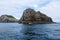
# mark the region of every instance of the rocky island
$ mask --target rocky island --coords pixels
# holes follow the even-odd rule
[[[12,23],[10,22],[15,23],[13,22],[18,22],[18,20],[12,16],[10,15],[4,15],[0,16],[0,22],[3,23]]]
[[[51,17],[48,16],[44,14],[39,11],[35,11],[34,9],[29,8],[25,10],[24,10],[23,14],[19,21],[19,23],[27,24],[31,24],[34,23],[32,24],[38,23],[42,24],[43,23],[52,23],[53,22]]]

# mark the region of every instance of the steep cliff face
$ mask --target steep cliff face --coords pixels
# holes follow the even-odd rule
[[[7,22],[5,23],[12,22],[17,22],[18,20],[12,16],[10,15],[2,15],[0,18],[0,22]]]
[[[23,15],[19,21],[19,23],[28,23],[26,24],[31,23],[52,23],[53,22],[51,18],[44,14],[39,11],[36,12],[34,9],[29,8],[25,10],[24,9]]]

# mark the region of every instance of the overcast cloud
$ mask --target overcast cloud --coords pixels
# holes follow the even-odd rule
[[[47,15],[53,18],[54,21],[59,21],[60,19],[60,10],[59,12],[60,8],[60,1],[58,0],[0,0],[0,15],[1,15],[5,14],[12,15],[17,18],[20,18],[22,16],[23,12],[26,8],[32,8],[36,10],[38,10]]]

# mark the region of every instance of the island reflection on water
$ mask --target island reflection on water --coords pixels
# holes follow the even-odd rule
[[[60,40],[60,24],[59,23],[55,24],[25,24],[11,23],[0,23],[0,40]]]

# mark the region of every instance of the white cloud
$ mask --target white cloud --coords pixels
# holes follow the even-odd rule
[[[60,1],[52,1],[51,3],[39,9],[42,11],[42,12],[53,18],[53,20],[59,22],[60,19],[58,19],[60,16]]]
[[[36,10],[39,10],[49,16],[53,18],[53,20],[56,21],[55,19],[57,18],[55,17],[60,17],[59,13],[60,13],[59,9],[60,11],[60,0],[0,0],[0,15],[7,14],[12,15],[17,18],[20,18],[22,15],[23,10],[30,7]]]
[[[25,8],[29,8],[30,7],[36,9],[40,6],[44,6],[41,4],[46,4],[44,3],[51,1],[49,0],[0,0],[0,15],[7,14],[15,16],[17,19],[19,17],[20,18],[22,14],[22,12]],[[20,14],[20,15],[19,16],[19,14]]]
[[[9,6],[17,5],[24,6],[30,6],[41,5],[51,1],[52,0],[0,0],[0,5]]]

